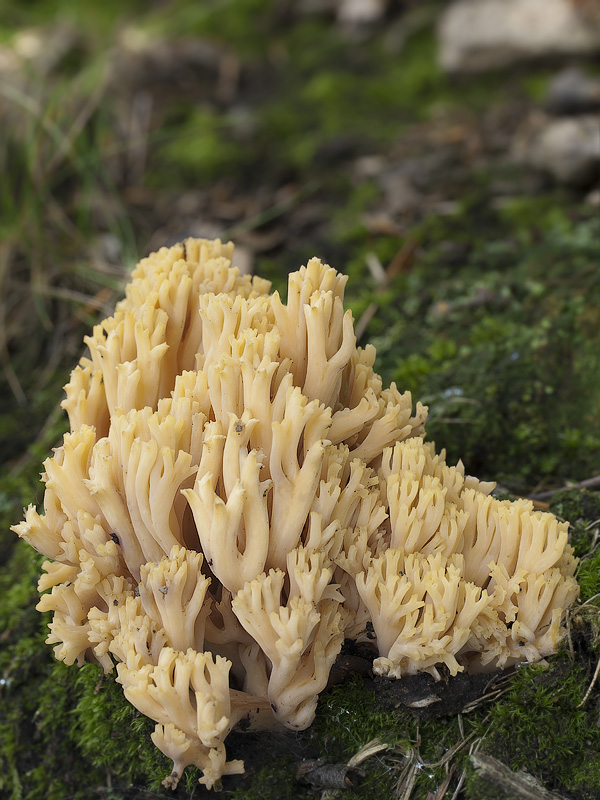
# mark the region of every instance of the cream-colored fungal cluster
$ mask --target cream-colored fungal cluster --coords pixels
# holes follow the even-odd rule
[[[554,652],[562,636],[561,615],[578,594],[566,525],[522,502],[499,501],[488,495],[493,487],[466,476],[461,464],[451,468],[423,439],[426,410],[393,384],[387,389],[373,369],[374,347],[357,348],[351,313],[342,307],[346,278],[315,258],[290,277],[286,304],[265,280],[243,276],[231,265],[233,246],[190,239],[141,261],[116,311],[86,339],[90,354],[73,370],[64,402],[72,430],[45,464],[44,514],[30,506],[15,531],[50,559],[40,580],[40,610],[54,612],[47,641],[66,664],[92,659],[109,671],[115,666],[127,700],[156,723],[153,741],[175,764],[166,785],[175,786],[186,764],[198,765],[209,788],[224,775],[243,771],[242,761],[227,761],[224,740],[237,722],[307,728],[345,637],[373,645],[375,673],[396,678],[424,670],[438,677],[442,664],[452,674],[535,660]]]

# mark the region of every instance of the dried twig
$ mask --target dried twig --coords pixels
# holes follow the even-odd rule
[[[541,500],[550,499],[557,493],[571,489],[579,489],[592,488],[600,486],[600,475],[597,475],[574,484],[570,484],[550,490],[530,495],[529,499],[536,500]]]
[[[353,771],[345,764],[337,764],[325,763],[323,759],[302,761],[296,772],[296,780],[301,783],[307,784],[315,788],[330,790],[333,789],[343,789],[350,788],[356,785]]]
[[[517,800],[563,800],[562,796],[548,790],[540,784],[538,780],[524,770],[514,772],[501,762],[488,755],[473,755],[470,760],[478,775],[492,791],[499,791],[507,796],[513,797]]]
[[[367,759],[380,752],[389,749],[390,745],[378,739],[373,739],[362,747],[344,764],[331,764],[325,763],[324,759],[308,760],[301,763],[296,772],[296,779],[300,782],[319,788],[325,789],[321,796],[321,800],[325,800],[329,795],[330,790],[345,789],[356,785],[360,778],[360,772],[357,768]]]

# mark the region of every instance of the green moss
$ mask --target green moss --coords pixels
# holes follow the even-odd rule
[[[59,21],[63,23],[67,22],[92,34],[102,33],[106,34],[112,32],[117,24],[137,12],[143,11],[145,7],[139,0],[132,0],[124,10],[123,3],[118,0],[107,0],[107,2],[82,4],[65,2],[65,0],[35,0],[24,7],[17,3],[7,3],[4,7],[7,11],[3,13],[2,26],[12,32],[35,25],[50,25]]]
[[[577,579],[580,586],[580,599],[583,603],[595,597],[597,603],[600,596],[600,551],[597,547],[592,554],[582,559],[577,572]]]
[[[170,172],[170,180],[184,184],[190,181],[212,180],[238,172],[244,161],[244,150],[232,139],[230,122],[212,108],[194,108],[184,115],[184,119],[177,117],[162,130],[156,142],[152,177],[149,182],[158,188],[164,178],[163,163]]]
[[[171,771],[172,763],[153,745],[150,736],[154,729],[154,723],[142,715],[124,698],[121,686],[115,680],[114,675],[105,675],[99,667],[88,664],[78,670],[74,670],[74,696],[76,700],[72,711],[73,721],[71,732],[72,740],[77,741],[82,752],[95,767],[107,769],[114,773],[120,783],[125,786],[137,782],[160,792],[161,782]],[[198,770],[187,770],[187,777],[197,780]]]
[[[175,0],[161,7],[155,7],[137,23],[152,34],[167,38],[192,37],[211,40],[232,47],[237,55],[249,60],[264,52],[272,35],[276,16],[273,12],[271,0],[206,0],[202,3],[188,3],[183,0]]]
[[[591,697],[583,707],[578,707],[583,699],[591,675],[582,665],[572,662],[565,653],[553,658],[548,666],[538,665],[525,666],[518,669],[506,693],[499,702],[492,705],[480,733],[485,736],[482,749],[515,770],[523,768],[538,778],[550,789],[578,791],[578,797],[593,800],[600,791],[600,731],[596,723],[600,709],[597,697]],[[479,798],[476,780],[467,788],[467,798]]]
[[[74,674],[63,665],[55,662],[50,648],[43,643],[47,633],[48,614],[41,616],[34,607],[38,599],[37,582],[43,559],[23,543],[18,542],[0,575],[0,639],[2,643],[0,650],[0,795],[11,800],[45,800],[61,800],[80,783],[86,786],[89,779],[103,781],[104,777],[89,772],[75,743],[69,739],[71,698]]]
[[[46,633],[42,629],[40,615],[33,609],[35,584],[30,573],[19,581],[13,577],[12,588],[2,587],[11,597],[3,610],[10,618],[9,622],[3,621],[3,646],[0,659],[0,794],[12,800],[23,797],[29,800],[61,800],[79,785],[90,785],[94,781],[104,784],[104,776],[90,771],[74,742],[69,739],[72,678],[73,672],[54,662],[49,648],[42,643]],[[72,796],[82,798],[83,792]],[[29,586],[29,598],[26,590]]]
[[[308,787],[300,787],[295,778],[295,769],[292,763],[280,763],[262,767],[247,785],[235,790],[227,796],[232,800],[307,800],[314,797],[314,792],[310,791]]]
[[[554,494],[550,503],[550,510],[559,517],[568,521],[575,527],[570,541],[574,545],[577,555],[581,555],[588,550],[592,538],[589,524],[600,520],[600,497],[598,493],[582,489],[568,489]],[[580,529],[582,525],[588,532],[588,536],[584,537]]]
[[[362,779],[358,787],[347,791],[344,795],[353,800],[366,800],[373,797],[393,797],[400,777],[412,768],[414,772],[414,798],[422,800],[436,792],[447,776],[447,768],[452,762],[456,770],[462,762],[460,747],[448,758],[449,753],[476,729],[472,718],[465,718],[461,724],[457,716],[423,717],[400,705],[392,710],[384,708],[373,685],[356,676],[321,697],[315,722],[308,733],[318,746],[319,755],[332,763],[346,762],[368,743],[377,740],[388,745],[387,749],[361,763]]]
[[[469,204],[462,214],[444,220],[428,219],[421,229],[422,247],[418,267],[394,283],[395,301],[383,305],[370,326],[370,340],[378,347],[378,365],[386,379],[392,379],[429,405],[428,437],[448,450],[451,462],[461,457],[469,471],[482,477],[501,479],[511,489],[523,491],[528,484],[548,476],[554,480],[581,479],[594,474],[600,452],[600,426],[596,406],[600,392],[600,378],[594,363],[600,340],[591,320],[600,298],[595,266],[600,255],[600,238],[593,236],[599,226],[594,215],[586,211],[570,220],[564,209],[559,215],[549,211],[543,236],[526,215],[516,234],[507,225],[505,215],[482,211]],[[575,268],[583,281],[574,289],[567,275]]]
[[[437,65],[434,55],[436,46],[433,24],[425,17],[405,43],[402,59],[376,36],[357,47],[348,47],[348,39],[324,18],[300,19],[281,35],[271,3],[259,0],[236,0],[234,15],[226,5],[210,4],[191,11],[189,5],[170,4],[168,18],[157,12],[145,24],[173,36],[193,33],[228,43],[247,66],[256,83],[253,106],[236,115],[221,112],[217,103],[194,109],[182,119],[176,115],[156,134],[152,172],[152,185],[233,176],[248,182],[278,180],[283,176],[328,175],[333,181],[340,165],[362,152],[393,141],[405,125],[427,117],[441,96],[458,97]],[[352,202],[352,192],[342,196]]]
[[[553,496],[549,509],[558,516],[570,522],[570,540],[576,556],[581,559],[577,572],[577,577],[580,587],[580,602],[585,603],[594,598],[596,607],[600,604],[600,552],[598,545],[600,526],[600,495],[590,491],[574,489],[559,492]]]
[[[577,572],[577,580],[581,589],[579,598],[582,604],[595,599],[595,606],[600,606],[600,551],[598,544],[600,525],[600,496],[596,493],[578,489],[571,489],[566,491],[555,494],[550,505],[551,511],[571,523],[569,539],[572,545],[576,556],[581,559]]]
[[[41,615],[33,608],[38,598],[36,586],[42,559],[27,546],[21,545],[15,549],[11,562],[12,572],[0,575],[0,592],[4,599],[0,612],[0,627],[3,645],[0,657],[0,794],[8,800],[63,800],[67,796],[76,800],[86,800],[92,792],[113,800],[133,796],[128,788],[138,784],[155,789],[155,797],[172,797],[171,793],[161,790],[160,782],[170,771],[170,763],[151,743],[149,735],[154,725],[127,702],[112,676],[104,676],[99,668],[89,664],[80,669],[55,661],[50,647],[44,644],[50,615]],[[197,778],[197,771],[191,769],[189,779]]]

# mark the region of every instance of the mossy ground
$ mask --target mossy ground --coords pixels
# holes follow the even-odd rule
[[[287,273],[316,254],[350,275],[347,298],[358,320],[374,301],[378,306],[362,340],[376,344],[381,374],[430,404],[429,437],[479,477],[500,479],[503,488],[523,494],[595,476],[600,460],[600,374],[597,364],[600,240],[597,210],[575,194],[513,169],[499,153],[514,133],[511,122],[539,102],[554,68],[548,64],[461,81],[450,80],[436,65],[434,26],[441,3],[401,3],[385,23],[353,40],[326,14],[294,14],[293,5],[262,0],[152,4],[103,2],[5,3],[0,44],[10,52],[24,27],[56,56],[51,67],[24,59],[22,80],[5,81],[0,103],[8,123],[0,128],[0,330],[0,437],[3,466],[0,475],[0,796],[10,800],[172,797],[159,784],[170,767],[149,741],[150,723],[124,702],[117,684],[90,665],[80,670],[56,663],[44,642],[46,621],[34,610],[41,559],[8,531],[28,502],[40,502],[39,465],[66,428],[58,407],[61,386],[80,354],[82,337],[97,318],[109,312],[127,271],[141,253],[187,235],[231,235],[252,254],[254,270],[283,290]],[[381,707],[374,684],[357,676],[322,696],[314,725],[307,732],[277,736],[234,733],[227,742],[231,757],[247,757],[248,775],[224,782],[224,795],[239,800],[315,797],[294,778],[301,758],[344,762],[375,738],[390,746],[362,763],[363,779],[345,798],[410,797],[424,800],[463,779],[460,797],[483,800],[483,790],[470,766],[468,752],[477,747],[516,769],[525,767],[551,788],[577,800],[600,797],[599,703],[597,690],[581,705],[600,656],[600,555],[596,546],[600,503],[594,491],[555,494],[550,510],[571,522],[583,604],[570,618],[571,644],[546,666],[519,668],[502,693],[468,713],[438,719]],[[407,171],[418,202],[399,206],[383,176]],[[373,255],[385,267],[406,252],[395,278],[381,291],[366,264]],[[207,45],[205,62],[192,68],[178,53],[193,38]],[[197,776],[191,769],[175,796],[200,798]],[[108,82],[106,68],[120,63],[120,81]],[[170,45],[169,58],[157,62],[161,42]]]

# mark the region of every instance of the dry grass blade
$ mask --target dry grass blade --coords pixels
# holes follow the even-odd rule
[[[7,83],[0,86],[0,110],[6,123],[0,132],[0,164],[4,178],[0,191],[0,215],[3,231],[0,253],[0,357],[5,387],[23,407],[79,339],[79,317],[86,322],[111,305],[124,269],[113,266],[123,259],[120,251],[104,266],[99,241],[111,233],[118,242],[125,238],[126,217],[106,165],[106,147],[96,145],[98,130],[105,124],[101,108],[106,97],[105,67],[101,75],[95,61],[66,86],[53,76],[40,83],[25,72],[16,86]],[[45,366],[32,382],[32,364],[39,358]],[[98,224],[103,233],[95,238],[90,236],[90,224]],[[111,286],[110,297],[104,290],[98,291],[97,284]],[[112,275],[105,267],[112,266]]]
[[[294,193],[291,197],[273,205],[262,212],[244,221],[229,228],[222,232],[222,239],[234,239],[241,234],[257,229],[290,211],[301,202],[317,191],[320,187],[320,182],[316,180],[311,180],[303,187]]]
[[[497,699],[504,694],[508,690],[512,677],[512,673],[506,673],[498,680],[489,684],[492,688],[476,699],[465,706],[462,710],[462,714],[468,714],[479,708],[486,703]]]
[[[444,800],[445,797],[451,782],[454,775],[455,769],[453,764],[449,770],[447,775],[445,779],[435,792],[434,794],[430,793],[430,800]]]
[[[380,739],[376,738],[365,744],[347,763],[347,767],[354,768],[356,767],[372,756],[384,750],[390,749],[391,745],[387,743],[383,742]]]
[[[465,780],[467,772],[466,767],[461,773],[458,782],[450,799],[451,800],[457,800]],[[468,755],[470,756],[478,752],[479,749],[483,740],[483,737],[472,742],[469,751]]]
[[[152,95],[145,91],[137,91],[133,97],[130,110],[125,164],[126,172],[126,178],[131,186],[141,186],[144,178],[149,148],[149,140],[152,114],[153,100]]]
[[[403,771],[400,776],[396,785],[394,800],[410,800],[416,781],[418,773],[421,767],[419,761],[412,760]]]
[[[427,796],[428,800],[444,800],[450,788],[456,773],[456,765],[451,763],[457,753],[470,744],[469,755],[478,748],[482,738],[475,739],[476,735],[475,731],[465,736],[461,718],[459,714],[459,728],[461,739],[446,750],[441,758],[433,762],[424,761],[419,752],[420,740],[406,752],[401,753],[406,761],[397,779],[394,792],[394,800],[410,800],[415,789],[419,773],[423,770],[429,772],[442,767],[445,771],[445,775],[435,790],[429,792]],[[459,787],[464,782],[466,771],[464,770],[459,779]],[[457,797],[456,791],[452,797]]]
[[[2,301],[0,304],[0,358],[6,379],[10,389],[18,402],[21,404],[26,404],[26,397],[20,382],[12,364],[9,352],[7,331],[8,331],[7,309],[6,302]],[[5,279],[12,254],[11,249],[11,243],[8,241],[0,242],[0,287],[4,299],[6,297],[5,286]]]
[[[600,657],[597,662],[593,677],[584,696],[583,700],[575,707],[578,709],[582,707],[585,704],[589,697],[597,680],[600,673]]]
[[[381,293],[389,286],[395,277],[409,268],[415,254],[418,244],[417,239],[408,239],[392,259],[385,270],[374,253],[367,254],[366,263],[377,286],[377,292]],[[367,308],[358,320],[355,326],[355,334],[358,342],[364,334],[370,322],[378,310],[379,305],[375,300]]]
[[[47,173],[50,174],[59,166],[67,155],[71,155],[75,161],[75,155],[73,151],[74,144],[78,136],[83,130],[90,119],[99,106],[103,97],[105,89],[105,80],[101,80],[98,85],[81,108],[67,132],[63,134],[57,148],[47,166]]]

